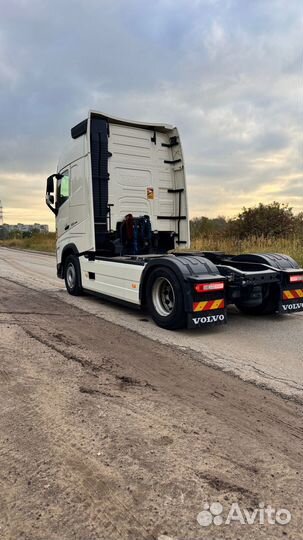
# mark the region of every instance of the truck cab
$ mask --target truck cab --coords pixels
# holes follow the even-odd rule
[[[80,252],[92,252],[106,256],[120,255],[131,249],[139,254],[143,248],[140,241],[143,234],[145,244],[144,251],[155,253],[163,253],[180,246],[189,246],[189,225],[183,154],[177,128],[164,124],[153,125],[114,118],[101,113],[90,111],[87,119],[72,128],[70,143],[60,159],[56,175],[57,181],[56,208],[57,214],[57,257],[60,264],[63,250],[70,244],[75,244]],[[150,228],[150,233],[140,230],[138,241],[133,247],[129,237],[130,222],[146,215],[146,227]],[[128,223],[122,223],[128,215]]]

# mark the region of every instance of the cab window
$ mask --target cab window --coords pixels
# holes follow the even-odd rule
[[[57,195],[58,207],[62,206],[63,203],[69,198],[70,192],[70,181],[68,169],[62,173],[63,177],[62,178],[58,180],[58,190]]]

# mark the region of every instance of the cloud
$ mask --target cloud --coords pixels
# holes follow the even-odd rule
[[[302,54],[303,6],[301,0],[294,0],[287,5],[281,0],[245,2],[238,0],[154,0],[153,4],[135,0],[108,2],[104,0],[76,0],[71,4],[66,0],[11,0],[2,6],[0,26],[0,196],[10,221],[30,220],[54,222],[44,205],[45,176],[55,170],[58,157],[73,125],[82,119],[90,107],[124,117],[177,124],[182,136],[189,187],[191,215],[234,215],[244,206],[275,199],[292,202],[298,211],[303,209],[302,160]],[[22,208],[33,209],[22,213]]]

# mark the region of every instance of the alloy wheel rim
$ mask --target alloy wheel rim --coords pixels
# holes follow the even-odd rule
[[[67,271],[66,278],[67,276],[67,282],[70,289],[71,289],[75,286],[76,280],[76,273],[74,265],[71,262],[68,266]]]
[[[170,281],[166,278],[162,277],[158,277],[155,281],[153,285],[152,292],[152,301],[155,308],[157,312],[160,316],[165,317],[169,316],[173,312],[175,305],[175,295],[173,287]]]

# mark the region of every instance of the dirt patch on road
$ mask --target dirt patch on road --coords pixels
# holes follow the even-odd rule
[[[162,345],[76,309],[52,297],[0,280],[0,409],[0,538],[14,540],[111,540],[172,539],[177,540],[220,539],[301,538],[302,462],[302,408],[196,361],[189,353]],[[196,518],[211,503],[221,503],[224,520],[233,502],[251,512],[262,505],[288,509],[293,516],[289,524],[242,525],[238,523],[202,526]]]

